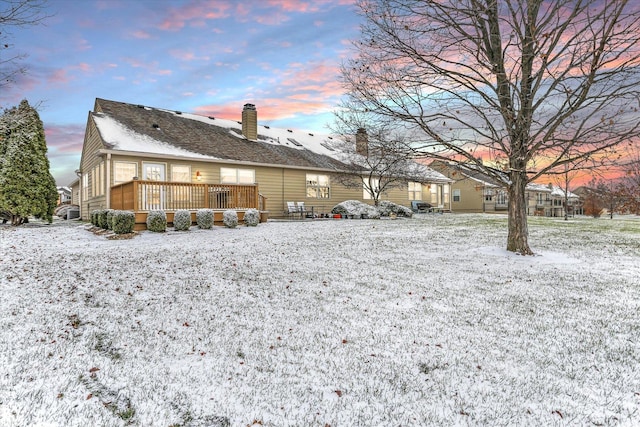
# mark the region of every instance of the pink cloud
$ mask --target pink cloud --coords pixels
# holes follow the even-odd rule
[[[192,3],[176,9],[171,9],[166,18],[160,23],[159,28],[166,31],[176,31],[188,25],[196,27],[202,26],[204,21],[228,17],[231,5],[224,1],[213,0],[203,3]]]
[[[305,113],[314,114],[320,111],[327,111],[333,108],[333,104],[320,101],[306,101],[289,97],[283,98],[273,98],[247,99],[243,101],[235,102],[222,105],[206,105],[195,108],[194,113],[198,114],[216,117],[231,120],[241,120],[242,106],[245,102],[250,102],[255,104],[258,110],[258,119],[260,123],[265,122],[290,118],[298,116]]]
[[[208,61],[210,58],[207,56],[197,57],[193,52],[175,49],[169,51],[170,55],[175,58],[182,61],[190,61],[199,60]]]
[[[141,39],[150,39],[151,37],[151,36],[148,32],[141,30],[140,30],[133,32],[132,35],[134,38]]]
[[[55,84],[63,84],[67,83],[71,80],[70,79],[67,74],[67,70],[63,69],[56,69],[47,79],[48,83]]]
[[[92,66],[86,63],[81,63],[76,67],[82,71],[87,73],[92,71]]]
[[[85,126],[83,125],[50,125],[45,122],[45,134],[48,147],[50,151],[54,151],[57,153],[81,153],[84,138]]]

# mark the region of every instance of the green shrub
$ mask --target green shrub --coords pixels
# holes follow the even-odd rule
[[[112,224],[113,219],[113,215],[115,211],[113,209],[110,209],[106,210],[107,219],[106,220],[107,229],[111,230],[113,229]]]
[[[245,212],[244,217],[244,222],[246,226],[256,226],[259,224],[260,220],[260,214],[258,210],[256,209],[249,209]]]
[[[174,215],[173,223],[175,231],[188,231],[191,225],[191,215],[190,211],[186,210],[177,210]]]
[[[199,228],[204,229],[211,229],[213,225],[214,221],[214,211],[211,209],[199,209],[196,213],[196,221]]]
[[[97,226],[97,211],[95,210],[90,212],[90,221],[93,226]]]
[[[225,210],[223,214],[223,223],[225,227],[230,228],[235,228],[238,224],[238,216],[236,211],[231,209],[227,210]]]
[[[124,234],[133,232],[134,227],[135,223],[135,216],[134,212],[126,211],[118,211],[113,211],[112,226],[113,231],[117,234]]]
[[[167,223],[165,210],[153,210],[149,211],[146,222],[147,228],[149,231],[158,232],[162,232],[166,231]]]
[[[106,209],[102,209],[98,211],[97,220],[97,226],[103,229],[108,229],[107,218],[108,210]]]

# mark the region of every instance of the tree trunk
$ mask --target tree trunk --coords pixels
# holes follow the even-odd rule
[[[509,187],[508,233],[507,250],[513,252],[523,255],[533,255],[528,243],[528,233],[526,196],[525,191],[527,182],[526,175],[522,173],[511,173],[512,184]]]

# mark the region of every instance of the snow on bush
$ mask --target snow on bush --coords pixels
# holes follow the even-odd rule
[[[108,210],[106,209],[100,209],[102,210],[98,210],[97,219],[97,226],[103,229],[108,229],[107,220],[107,216]]]
[[[93,226],[97,226],[97,217],[98,211],[96,210],[92,211],[91,210],[90,217],[90,221]]]
[[[378,209],[381,216],[389,216],[393,213],[399,216],[410,218],[413,216],[413,212],[408,208],[404,206],[385,200],[386,201],[380,201],[378,205]]]
[[[188,231],[191,225],[191,215],[190,211],[186,210],[177,210],[174,215],[173,223],[175,231]]]
[[[115,211],[112,209],[107,209],[106,212],[106,223],[107,227],[105,227],[109,230],[111,230],[113,229],[112,224],[113,219],[113,215]]]
[[[260,220],[260,214],[258,210],[256,209],[249,209],[245,212],[244,217],[244,221],[245,225],[250,226],[254,226],[254,227],[258,225]]]
[[[134,212],[117,210],[113,212],[112,225],[112,230],[117,234],[125,234],[133,232],[135,221],[135,216]]]
[[[214,221],[214,211],[211,209],[199,209],[196,213],[196,221],[199,228],[204,229],[211,229],[213,225]]]
[[[223,224],[228,228],[235,228],[238,224],[238,216],[236,211],[231,209],[227,210],[225,210],[223,214]]]
[[[338,204],[332,209],[331,214],[338,214],[345,215],[348,217],[355,217],[360,218],[364,216],[370,218],[376,219],[380,218],[380,214],[377,209],[373,206],[367,204],[356,200],[348,200]]]
[[[146,222],[147,228],[149,231],[158,232],[162,232],[166,231],[167,222],[166,218],[166,214],[164,210],[153,210],[149,211]]]

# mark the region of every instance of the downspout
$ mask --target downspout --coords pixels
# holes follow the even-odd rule
[[[111,153],[107,153],[106,162],[106,180],[105,184],[106,200],[106,208],[109,209],[111,208],[110,203],[110,199],[111,175],[110,170],[111,172]]]

